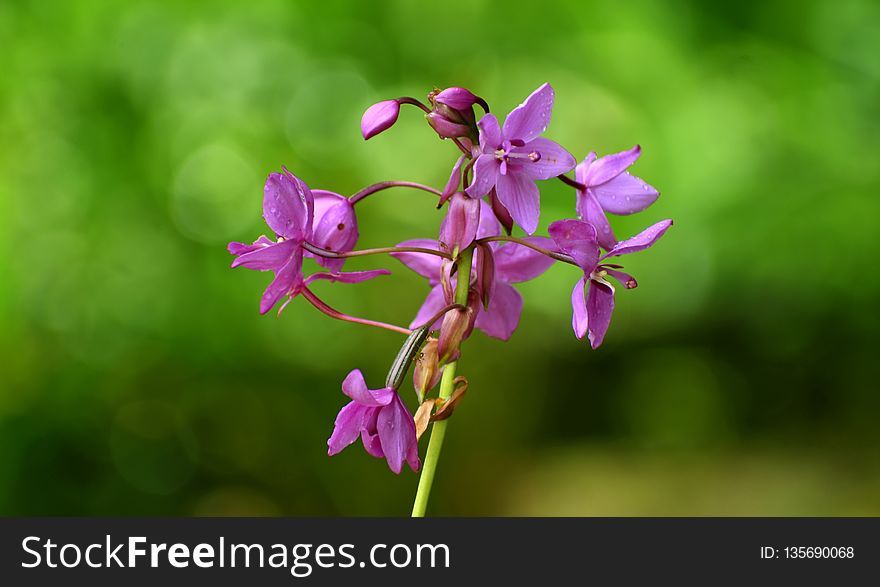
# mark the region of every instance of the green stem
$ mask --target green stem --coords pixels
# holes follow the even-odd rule
[[[430,438],[424,461],[412,512],[412,517],[424,517],[437,465],[442,448],[449,420],[441,420],[433,424]],[[458,263],[458,275],[455,296],[455,303],[467,306],[473,251],[472,246],[461,253]],[[442,375],[438,397],[444,400],[448,399],[454,390],[457,362],[451,362],[445,366],[444,371]]]

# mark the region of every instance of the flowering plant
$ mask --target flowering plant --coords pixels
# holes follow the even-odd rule
[[[449,140],[461,151],[443,190],[408,181],[389,181],[371,185],[348,197],[329,191],[313,189],[286,169],[269,175],[264,188],[263,217],[276,238],[261,236],[251,244],[231,242],[227,250],[236,257],[231,266],[274,272],[259,304],[263,315],[281,302],[278,312],[299,295],[332,318],[388,329],[407,336],[391,367],[383,388],[370,390],[360,370],[354,369],[343,380],[342,392],[352,400],[340,410],[327,445],[332,456],[360,439],[367,453],[386,460],[390,469],[399,474],[405,464],[421,475],[412,515],[424,515],[448,419],[467,389],[467,379],[456,375],[461,346],[475,328],[503,341],[510,338],[519,322],[524,300],[512,284],[537,278],[555,262],[569,263],[582,271],[571,293],[572,327],[577,338],[587,337],[593,349],[602,344],[612,318],[616,281],[626,289],[636,288],[637,281],[614,262],[617,257],[651,247],[673,223],[663,219],[627,240],[617,240],[606,214],[629,215],[646,209],[660,196],[658,190],[626,171],[640,156],[640,147],[599,158],[591,151],[580,164],[564,147],[542,135],[549,125],[555,94],[550,84],[543,84],[500,123],[483,98],[460,86],[430,92],[427,105],[411,97],[382,101],[366,109],[360,126],[365,140],[393,127],[403,104],[423,109],[427,122],[440,137]],[[347,315],[329,306],[309,288],[314,281],[323,280],[353,284],[390,273],[383,269],[353,272],[342,271],[346,258],[387,253],[429,281],[430,291],[408,328]],[[355,250],[359,234],[355,206],[366,197],[392,187],[410,187],[438,196],[437,210],[446,207],[437,238],[410,240],[385,248]],[[540,196],[537,181],[557,178],[575,189],[577,218],[557,220],[549,225],[549,236],[533,236],[540,221]],[[420,406],[412,416],[398,392],[413,362],[413,383]],[[418,439],[434,423],[423,465],[419,457]],[[312,257],[323,270],[303,275],[303,257]],[[528,236],[512,235],[516,225]],[[477,120],[475,105],[484,112]],[[565,175],[575,169],[575,180]]]

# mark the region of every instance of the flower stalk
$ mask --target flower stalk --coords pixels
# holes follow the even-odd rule
[[[448,420],[434,422],[421,473],[411,516],[424,518],[435,474],[445,437]],[[473,247],[469,247],[461,253],[458,263],[458,277],[455,294],[455,302],[464,306],[468,304],[468,299],[473,253]],[[455,384],[457,361],[446,364],[443,372],[438,395],[439,399],[445,401],[453,394]]]

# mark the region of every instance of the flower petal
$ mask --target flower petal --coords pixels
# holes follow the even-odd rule
[[[259,240],[253,245],[245,246],[245,248],[253,249],[240,255],[233,262],[231,267],[235,268],[240,266],[251,269],[263,271],[271,270],[277,271],[289,261],[294,251],[299,245],[294,241],[289,240],[278,243],[269,242],[269,244],[262,244]]]
[[[590,224],[580,220],[567,219],[554,222],[548,228],[549,233],[561,251],[570,255],[586,274],[592,273],[598,263],[599,251],[595,228]]]
[[[466,157],[463,155],[458,158],[451,171],[450,177],[442,193],[441,194],[438,206],[442,206],[458,189],[461,184],[461,169]]]
[[[521,166],[523,170],[531,179],[543,180],[552,178],[567,172],[575,168],[577,161],[569,152],[557,143],[548,139],[539,137],[527,143],[522,147],[511,148],[511,153],[531,155],[536,152],[539,158],[535,161],[528,161]]]
[[[364,420],[364,427],[361,436],[363,445],[367,453],[376,458],[384,458],[384,453],[382,449],[377,427],[378,415],[381,408],[369,408]]]
[[[482,154],[476,160],[473,167],[473,178],[472,182],[465,191],[471,198],[479,198],[485,195],[497,184],[500,172],[500,165],[498,160],[492,154]]]
[[[547,270],[556,260],[528,247],[509,242],[495,249],[495,270],[498,281],[509,283],[515,283],[527,281],[536,278]],[[545,237],[526,237],[525,240],[549,250],[556,249],[553,239]]]
[[[342,384],[342,389],[343,393],[359,404],[365,406],[369,406],[374,407],[388,405],[394,393],[393,389],[387,387],[374,390],[368,388],[362,373],[359,369],[354,369],[347,375]]]
[[[511,171],[506,175],[499,175],[496,189],[499,200],[509,212],[514,221],[528,234],[534,233],[538,225],[540,210],[540,196],[539,191],[533,180],[523,173]]]
[[[423,277],[427,278],[432,285],[439,283],[442,257],[425,253],[395,252],[389,254]],[[399,243],[397,247],[415,247],[440,251],[440,248],[438,240],[422,239],[414,239]]]
[[[442,285],[436,284],[430,291],[409,327],[413,329],[421,327],[447,305],[445,296]],[[442,316],[432,324],[430,328],[432,330],[440,328],[442,321]]]
[[[478,121],[477,125],[479,129],[479,142],[482,152],[486,154],[494,157],[493,151],[499,148],[503,141],[499,124],[497,119],[494,114],[487,113]]]
[[[332,456],[339,453],[345,448],[350,445],[360,436],[363,429],[365,416],[369,410],[374,409],[360,404],[352,400],[341,409],[336,418],[334,425],[334,429],[328,441],[328,455]]]
[[[596,186],[604,183],[612,179],[622,173],[638,159],[640,155],[640,145],[635,145],[631,150],[608,155],[597,160],[590,165],[585,178],[587,186]]]
[[[585,295],[586,275],[576,282],[571,295],[572,312],[572,327],[577,338],[581,339],[586,335],[588,326],[587,309]]]
[[[346,197],[330,192],[315,190],[315,211],[313,236],[310,241],[317,246],[335,252],[347,252],[353,250],[359,236],[358,226],[354,208]],[[323,257],[309,253],[321,265],[333,271],[340,271],[346,259],[335,259]]]
[[[263,294],[260,304],[260,314],[265,314],[282,298],[302,283],[302,248],[296,247],[290,259],[281,269],[277,271],[274,279],[266,289]]]
[[[525,142],[529,142],[545,131],[550,121],[554,100],[554,91],[549,84],[545,83],[534,91],[526,100],[511,112],[505,120],[502,131],[503,137],[508,140],[518,139]]]
[[[477,239],[493,236],[497,236],[501,234],[501,226],[490,204],[484,199],[480,199],[480,218],[476,236]]]
[[[413,471],[419,471],[420,463],[418,455],[418,444],[413,417],[402,402],[399,396],[395,393],[390,403],[379,411],[377,422],[377,427],[382,449],[389,467],[394,472],[399,474],[402,469],[403,461],[407,462]]]
[[[334,273],[322,272],[313,274],[306,278],[305,283],[307,285],[317,280],[327,280],[333,282],[338,282],[351,284],[366,281],[382,275],[391,275],[390,271],[383,269],[372,270]]]
[[[674,223],[670,218],[659,222],[653,225],[627,240],[621,241],[601,258],[607,258],[637,252],[651,247],[668,229]]]
[[[273,173],[269,175],[264,186],[263,215],[267,224],[276,234],[289,239],[301,240],[310,237],[313,214],[313,199],[309,188],[298,178],[285,171],[285,173]]]
[[[617,242],[611,226],[603,209],[592,190],[577,190],[576,203],[576,208],[579,218],[591,224],[596,229],[598,244],[607,251],[615,246]]]
[[[276,244],[276,243],[264,235],[261,235],[258,239],[251,244],[236,242],[229,242],[227,249],[232,255],[239,256]]]
[[[604,284],[590,280],[586,304],[588,320],[589,341],[593,350],[601,345],[609,326],[614,306],[614,289]]]
[[[479,313],[475,322],[475,327],[481,330],[489,336],[505,341],[509,339],[517,327],[523,306],[523,300],[521,294],[509,284],[499,282],[495,284],[493,296],[490,301],[488,309]]]
[[[604,210],[611,213],[621,215],[629,215],[644,210],[657,200],[660,192],[639,178],[625,172],[607,182],[590,189],[595,195]]]
[[[627,289],[634,289],[638,286],[636,279],[631,275],[627,273],[604,266],[603,265],[603,270],[618,281]]]

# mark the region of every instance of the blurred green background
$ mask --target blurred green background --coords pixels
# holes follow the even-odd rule
[[[562,265],[520,288],[527,301],[520,328],[507,344],[477,334],[467,343],[460,371],[470,378],[470,392],[451,422],[429,512],[438,515],[700,515],[880,514],[877,271],[880,170],[880,4],[866,0],[827,2],[472,2],[443,5],[411,2],[64,2],[8,0],[0,3],[0,298],[0,514],[172,514],[407,515],[418,477],[408,471],[397,477],[357,446],[330,460],[325,443],[344,398],[338,384],[356,366],[378,385],[401,340],[391,333],[330,321],[299,298],[278,318],[256,314],[269,275],[230,267],[225,243],[261,235],[261,183],[284,163],[312,186],[350,193],[377,180],[408,179],[442,186],[456,155],[453,145],[438,140],[415,109],[405,110],[394,129],[364,144],[359,133],[360,113],[377,100],[458,84],[474,89],[504,114],[545,80],[558,95],[549,134],[579,157],[642,145],[644,154],[633,170],[663,192],[659,202],[639,216],[612,219],[624,237],[661,218],[674,217],[676,225],[652,251],[625,259],[641,287],[623,292],[604,347],[595,352],[571,333],[569,293],[577,271]],[[317,284],[320,295],[347,312],[406,325],[427,292],[424,282],[394,261],[372,258],[350,263],[350,268],[390,267],[394,274],[359,286]],[[440,218],[428,196],[399,189],[372,198],[359,207],[363,247],[436,234]],[[574,193],[559,182],[544,182],[542,224],[574,214]]]

